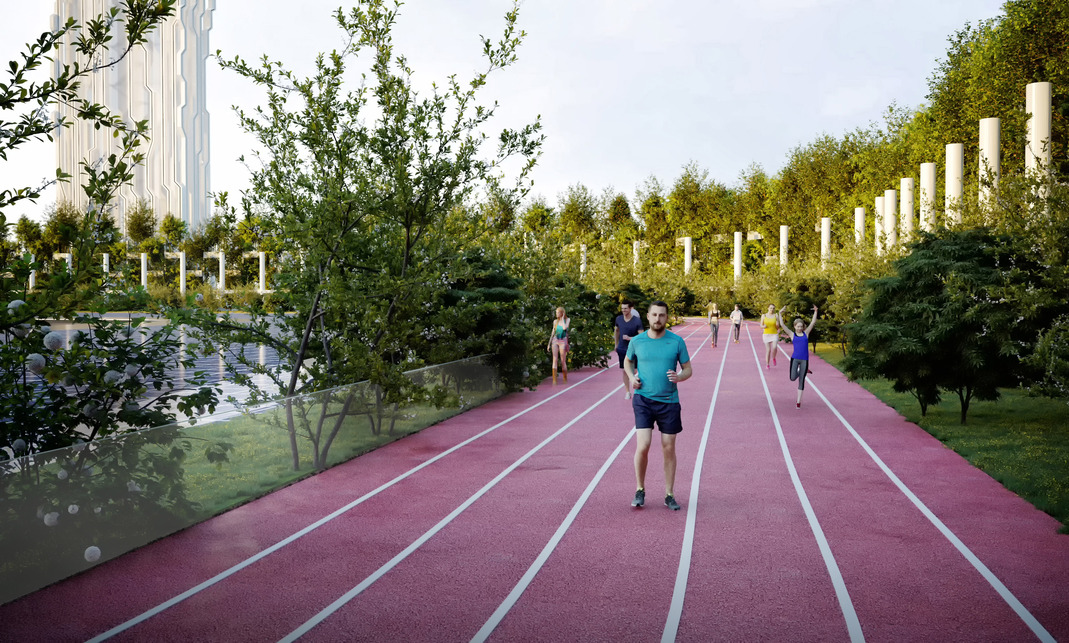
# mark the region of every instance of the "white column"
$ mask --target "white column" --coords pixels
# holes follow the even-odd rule
[[[742,271],[742,247],[743,233],[737,230],[734,234],[734,277],[736,284],[741,277]]]
[[[914,179],[911,177],[905,177],[900,179],[900,203],[899,218],[903,244],[911,240],[914,228]]]
[[[183,250],[178,252],[169,252],[165,253],[165,257],[171,259],[177,258],[179,261],[179,285],[180,295],[184,297],[186,290],[186,254]]]
[[[978,161],[979,203],[981,207],[990,207],[992,198],[997,190],[1000,176],[1000,118],[984,118],[979,121],[979,154]]]
[[[884,197],[882,195],[875,197],[874,202],[875,219],[874,222],[874,237],[875,249],[877,256],[882,256],[884,252],[884,214],[883,209]]]
[[[637,271],[638,261],[639,263],[639,257],[640,241],[636,240],[633,243],[633,270]]]
[[[785,225],[781,225],[780,228],[779,249],[781,272],[786,268],[788,260],[788,236],[789,226]]]
[[[226,293],[226,261],[225,252],[219,250],[219,289],[221,293]]]
[[[896,247],[898,242],[897,235],[897,192],[893,189],[887,189],[884,194],[883,211],[884,209],[884,246],[886,250],[891,251]]]
[[[1025,156],[1025,167],[1028,172],[1040,169],[1049,174],[1051,167],[1051,113],[1052,109],[1051,88],[1051,82],[1037,82],[1026,85],[1027,141]]]
[[[920,229],[930,232],[935,228],[936,172],[936,163],[929,162],[920,164]]]
[[[948,227],[961,223],[962,218],[961,205],[963,186],[963,144],[954,143],[946,145],[945,199],[945,222]]]
[[[141,279],[141,286],[147,290],[148,272],[148,264],[147,253],[140,253]]]
[[[110,257],[109,253],[103,253],[103,262],[102,266],[103,268],[103,272],[106,274],[110,272]]]
[[[259,293],[263,295],[266,291],[266,253],[262,251],[258,251],[259,269]]]
[[[36,270],[31,269],[29,276],[28,290],[33,290],[36,286]],[[35,263],[35,254],[27,254],[29,264]]]
[[[830,217],[821,217],[821,261],[822,269],[826,268],[827,261],[830,257],[831,220]]]
[[[586,244],[580,244],[580,273],[581,277],[585,275],[586,270],[587,266],[587,248]]]
[[[1026,88],[1027,138],[1025,157],[1025,169],[1028,174],[1038,173],[1043,179],[1049,179],[1052,170],[1051,131],[1052,104],[1051,93],[1051,83],[1047,82],[1029,83]],[[1045,180],[1038,188],[1036,196],[1043,200],[1047,197],[1049,190]]]
[[[225,277],[226,273],[225,256],[225,252],[221,251],[208,252],[203,254],[203,258],[217,258],[218,262],[218,277],[217,281],[219,290],[222,294],[226,292],[226,284]]]
[[[692,247],[693,249],[692,237],[683,237],[684,249],[684,274],[688,274],[691,272],[692,264]]]
[[[854,230],[855,244],[859,245],[863,242],[864,236],[865,215],[865,211],[864,207],[855,207],[854,212]]]

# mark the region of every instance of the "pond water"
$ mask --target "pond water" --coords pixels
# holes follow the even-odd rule
[[[227,361],[231,362],[239,373],[249,374],[257,386],[273,395],[279,390],[268,376],[263,374],[253,374],[248,366],[239,363],[235,356],[221,352],[207,357],[198,355],[194,359],[194,366],[190,369],[181,366],[170,370],[169,375],[174,377],[177,387],[181,388],[185,383],[187,375],[199,370],[207,375],[207,383],[220,385],[221,391],[219,397],[220,403],[210,418],[200,418],[197,422],[216,421],[231,417],[239,412],[235,406],[226,400],[231,396],[240,401],[247,399],[249,392],[247,388],[234,383],[227,368]],[[259,364],[269,368],[279,366],[278,355],[274,349],[264,345],[244,347],[243,357],[251,364]],[[64,336],[65,344],[69,345],[74,333],[85,328],[85,324],[75,324],[67,321],[51,320],[47,322],[53,331],[59,332]],[[145,332],[154,332],[166,324],[165,320],[149,319],[142,326],[142,338]],[[185,328],[180,328],[179,339],[184,348],[190,344]],[[108,315],[109,319],[128,319],[128,316],[120,316]]]

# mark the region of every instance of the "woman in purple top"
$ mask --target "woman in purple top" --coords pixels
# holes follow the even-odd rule
[[[796,408],[800,408],[806,375],[808,370],[809,346],[808,348],[809,334],[815,326],[818,309],[814,304],[812,320],[807,328],[801,318],[796,318],[793,323],[793,331],[787,327],[783,320],[782,314],[785,308],[781,308],[777,316],[778,322],[783,331],[787,333],[792,338],[793,350],[791,356],[789,373],[791,381],[798,380],[798,390]]]

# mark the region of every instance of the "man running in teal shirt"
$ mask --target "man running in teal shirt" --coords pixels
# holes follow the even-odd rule
[[[673,496],[676,465],[675,443],[677,434],[682,431],[681,414],[677,384],[691,377],[692,373],[689,354],[682,338],[666,329],[668,311],[666,302],[656,300],[648,309],[649,330],[634,337],[628,346],[624,368],[635,392],[632,402],[635,418],[637,441],[634,461],[638,488],[632,503],[633,507],[643,507],[645,500],[644,481],[652,438],[652,431],[655,423],[661,434],[666,490],[665,505],[673,510],[679,510],[680,506]],[[681,368],[677,373],[677,363]]]

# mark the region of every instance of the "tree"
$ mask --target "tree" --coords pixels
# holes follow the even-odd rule
[[[597,216],[596,202],[592,194],[584,185],[578,183],[568,188],[559,205],[560,216],[559,221],[562,229],[576,241],[583,241],[592,240],[597,234],[596,216]]]
[[[477,190],[505,189],[497,168],[512,156],[522,161],[514,192],[523,195],[525,177],[536,160],[542,139],[539,122],[501,132],[493,159],[482,156],[483,133],[496,110],[476,103],[489,75],[513,64],[523,33],[517,30],[518,6],[509,9],[500,41],[482,40],[487,68],[465,83],[451,75],[443,89],[435,85],[427,98],[414,90],[406,58],[395,53],[391,32],[399,7],[380,0],[364,0],[347,14],[340,10],[333,15],[347,42],[343,49],[317,56],[314,75],[302,78],[266,57],[255,67],[238,58],[222,62],[223,67],[253,81],[267,92],[266,100],[252,112],[238,111],[242,126],[256,137],[263,151],[248,196],[251,203],[274,213],[272,233],[289,244],[278,293],[294,315],[254,315],[252,323],[199,318],[210,338],[221,343],[264,342],[276,348],[286,371],[270,371],[287,402],[287,428],[294,446],[294,466],[298,468],[297,431],[313,442],[312,466],[325,467],[327,450],[343,419],[354,409],[381,409],[420,395],[401,373],[424,364],[426,357],[412,351],[441,292],[476,268],[462,258],[463,245],[481,238],[480,226],[470,218],[469,200]],[[306,423],[293,395],[369,379],[377,390],[371,404],[357,398],[359,390],[350,387],[330,425]],[[349,67],[370,57],[365,81],[349,82]],[[321,398],[325,415],[330,395]]]
[[[645,260],[654,263],[669,261],[675,250],[675,230],[669,227],[668,214],[662,186],[655,178],[650,177],[637,195],[637,199],[641,204],[638,212],[642,225],[641,237],[647,247],[643,252]]]
[[[22,215],[15,227],[15,237],[18,244],[22,250],[36,255],[41,253],[40,245],[43,236],[43,232],[40,224]]]
[[[126,236],[135,247],[156,235],[157,221],[155,213],[147,199],[140,199],[126,211]]]
[[[632,239],[637,231],[637,225],[632,215],[629,203],[625,195],[621,194],[615,194],[611,200],[607,209],[607,223],[609,232],[609,236],[618,236],[625,240]]]
[[[171,374],[177,366],[194,366],[179,350],[176,326],[145,330],[144,319],[106,320],[98,315],[108,309],[101,294],[109,285],[96,254],[117,238],[113,222],[105,214],[120,187],[131,180],[134,166],[144,160],[139,148],[148,137],[146,122],[126,123],[99,104],[78,95],[78,84],[102,66],[117,65],[175,10],[175,0],[127,0],[82,24],[72,19],[29,44],[20,60],[11,61],[0,91],[0,160],[7,161],[7,151],[52,137],[56,129],[70,124],[51,120],[59,104],[73,106],[77,117],[115,135],[119,149],[101,161],[83,162],[88,178],[82,188],[92,206],[77,213],[61,204],[38,240],[32,226],[19,226],[26,245],[37,244],[36,261],[5,257],[0,271],[0,417],[0,449],[6,458],[0,462],[0,540],[21,557],[70,568],[69,549],[54,547],[59,540],[47,519],[39,521],[42,499],[57,505],[92,502],[96,508],[69,520],[87,537],[103,532],[129,539],[150,531],[192,508],[184,492],[181,463],[192,446],[175,426],[155,431],[140,430],[171,423],[180,414],[191,416],[213,409],[218,392],[195,375],[182,382]],[[31,80],[33,72],[47,63],[69,35],[80,61],[56,69],[53,78],[39,83]],[[50,181],[36,187],[17,186],[0,190],[0,223],[6,235],[10,226],[3,213],[14,203],[37,200]],[[35,290],[28,287],[31,271],[41,271],[54,248],[73,252],[72,269],[39,276]],[[53,319],[70,320],[84,327],[70,345],[48,325]],[[116,50],[108,50],[114,33],[126,38]],[[26,533],[30,524],[39,524],[42,531]],[[97,440],[122,433],[124,440]],[[191,395],[179,395],[187,385],[195,388]],[[213,445],[218,451],[225,458],[226,445]],[[16,545],[31,541],[34,551]],[[85,568],[85,560],[78,560],[76,570]],[[78,444],[93,439],[92,448]],[[55,180],[69,179],[58,171]]]
[[[188,236],[188,227],[186,223],[171,213],[167,213],[160,223],[158,231],[159,238],[163,241],[164,247],[169,251],[177,251],[182,243]]]
[[[960,420],[964,425],[972,399],[991,400],[999,398],[999,387],[1016,385],[1024,376],[1019,360],[1028,355],[1036,334],[1033,314],[1027,314],[1010,294],[1015,291],[1032,289],[1038,283],[1039,265],[1013,253],[1009,238],[995,236],[984,230],[960,230],[925,236],[911,248],[911,253],[894,262],[894,275],[866,282],[869,293],[861,319],[848,327],[849,351],[843,366],[855,377],[879,376],[892,380],[895,390],[914,394],[924,415],[929,405],[939,402],[941,390],[955,392],[960,400]]]
[[[129,0],[82,24],[72,19],[29,44],[21,60],[10,62],[10,79],[0,84],[0,129],[6,134],[0,142],[0,159],[6,160],[8,151],[40,139],[51,139],[53,131],[70,123],[51,121],[52,108],[60,103],[75,106],[77,117],[114,131],[121,150],[99,164],[87,165],[89,180],[83,188],[94,206],[82,213],[66,203],[58,203],[43,228],[25,219],[15,229],[24,248],[39,255],[32,264],[19,258],[0,266],[0,286],[8,303],[0,320],[0,379],[5,395],[0,398],[0,417],[18,419],[1,424],[0,445],[20,441],[20,453],[34,453],[120,432],[173,421],[176,383],[166,370],[183,362],[175,341],[167,340],[167,331],[138,339],[141,319],[122,323],[72,313],[80,308],[103,312],[99,295],[105,284],[95,251],[119,240],[114,224],[104,211],[122,185],[132,178],[133,166],[143,159],[138,149],[148,134],[144,123],[126,124],[101,105],[77,95],[78,83],[101,67],[76,62],[57,70],[53,78],[39,83],[30,80],[30,73],[49,60],[66,35],[75,34],[74,49],[85,61],[103,60],[105,52],[113,54],[106,65],[116,65],[174,11],[174,0]],[[73,268],[39,281],[37,291],[28,291],[29,270],[40,270],[55,252],[73,252]],[[65,347],[44,319],[74,319],[88,327],[73,346]],[[7,229],[1,210],[22,200],[37,200],[40,188],[16,188],[0,191],[0,223]],[[181,410],[214,405],[214,391],[205,388],[177,407]],[[115,23],[122,23],[125,41],[117,52],[107,52]],[[157,398],[141,398],[145,383],[169,392]],[[195,389],[202,382],[192,377]]]
[[[549,207],[543,199],[540,197],[533,200],[525,210],[521,218],[522,229],[526,232],[533,233],[539,233],[551,227],[556,219],[556,214],[553,208]]]

